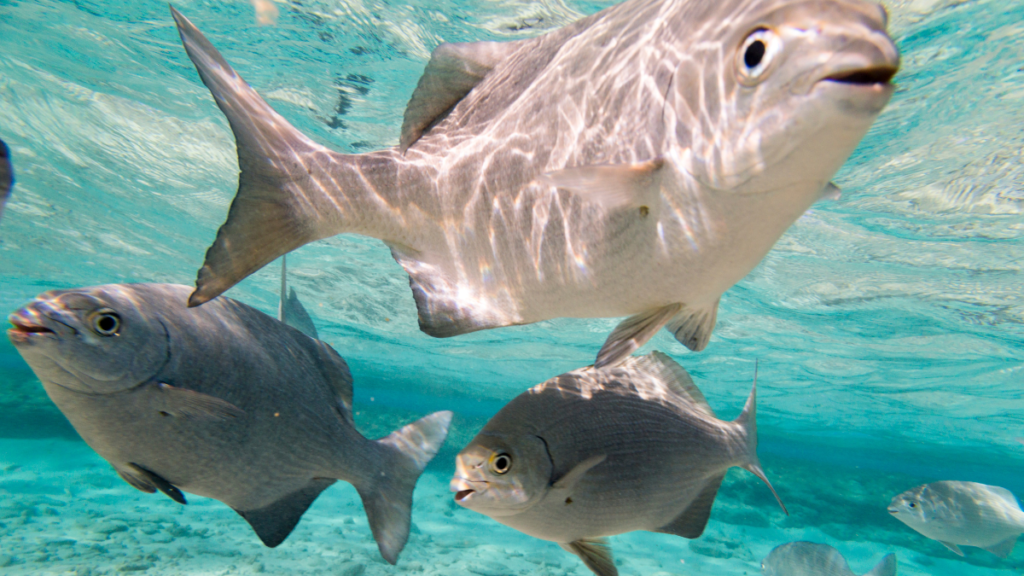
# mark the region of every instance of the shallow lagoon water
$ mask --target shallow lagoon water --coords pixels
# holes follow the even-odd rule
[[[700,540],[636,533],[611,539],[623,574],[758,574],[759,561],[777,544],[803,538],[837,546],[859,575],[890,551],[898,553],[901,575],[1021,574],[1024,546],[1004,560],[970,547],[962,559],[889,517],[884,508],[892,495],[925,481],[955,479],[998,484],[1024,496],[1024,404],[1020,392],[1024,379],[1024,111],[1024,5],[1014,0],[889,2],[890,29],[904,56],[895,97],[835,180],[844,192],[838,201],[818,203],[789,230],[758,268],[723,297],[718,326],[706,351],[692,354],[662,332],[642,350],[661,349],[686,367],[720,415],[739,414],[758,358],[760,453],[765,469],[792,513],[785,518],[764,486],[744,471],[730,471]],[[0,569],[5,574],[251,574],[589,574],[576,558],[455,505],[447,488],[455,454],[505,401],[551,376],[588,364],[616,320],[558,320],[437,340],[419,332],[406,276],[379,241],[342,235],[304,247],[289,256],[290,277],[325,339],[347,359],[355,376],[357,424],[370,437],[436,409],[456,410],[452,434],[416,490],[413,535],[396,568],[379,560],[354,489],[339,482],[319,499],[284,545],[266,550],[236,514],[218,502],[192,496],[188,506],[133,490],[79,439],[5,338],[0,345]],[[191,282],[235,191],[237,169],[231,133],[180,45],[164,2],[0,2],[0,136],[11,146],[18,182],[0,227],[0,312],[12,311],[42,290],[114,282]],[[605,7],[608,2],[280,2],[277,24],[258,27],[249,2],[177,2],[253,86],[293,124],[320,142],[348,153],[396,144],[403,110],[432,47],[442,41],[502,40],[533,36]],[[227,294],[272,314],[276,309],[278,267],[269,265]]]

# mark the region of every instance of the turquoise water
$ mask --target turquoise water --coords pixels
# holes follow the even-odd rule
[[[696,541],[639,532],[612,538],[622,574],[757,574],[760,559],[780,543],[805,538],[835,545],[861,574],[889,551],[898,553],[901,575],[1021,574],[1024,545],[1004,561],[972,547],[962,559],[889,517],[885,507],[892,495],[923,482],[954,479],[997,484],[1024,496],[1024,369],[1024,5],[1017,0],[889,2],[890,30],[903,55],[897,94],[835,179],[843,198],[817,204],[794,225],[755,271],[724,295],[717,328],[706,351],[691,354],[662,331],[643,350],[661,349],[683,364],[719,413],[731,419],[742,408],[758,358],[760,454],[767,472],[792,514],[785,518],[763,486],[743,471],[729,472],[705,535]],[[3,574],[396,574],[590,574],[576,558],[455,505],[447,488],[456,453],[498,408],[531,385],[590,362],[616,320],[556,320],[438,340],[420,333],[406,275],[380,242],[341,235],[303,247],[289,255],[290,282],[299,292],[324,338],[347,359],[355,377],[357,423],[366,435],[380,435],[424,413],[447,408],[457,412],[451,436],[417,488],[413,535],[396,568],[380,561],[354,488],[339,483],[320,498],[283,546],[264,549],[241,518],[219,502],[193,497],[187,507],[133,490],[79,439],[6,339],[0,339],[0,568]],[[237,168],[232,134],[183,51],[164,2],[19,2],[0,0],[0,137],[10,145],[18,181],[0,226],[0,311],[8,313],[45,289],[118,282],[191,282],[235,192]],[[315,140],[347,153],[395,145],[405,104],[433,47],[442,41],[507,40],[539,35],[611,4],[602,2],[292,2],[279,2],[277,24],[257,27],[249,2],[175,2],[282,115]],[[272,314],[277,307],[278,267],[268,265],[227,294]]]

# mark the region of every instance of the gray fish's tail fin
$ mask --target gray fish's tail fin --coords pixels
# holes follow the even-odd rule
[[[883,558],[872,570],[863,576],[897,576],[897,563],[896,554],[890,553]]]
[[[753,385],[742,414],[733,422],[744,429],[747,446],[746,461],[739,465],[755,475],[765,483],[775,497],[783,511],[788,515],[788,511],[762,469],[757,453],[757,447],[758,443],[756,417],[756,401],[757,367],[755,363],[755,375]]]
[[[14,174],[12,164],[10,158],[10,150],[6,144],[0,139],[0,218],[2,218],[5,204],[9,197],[14,184]]]
[[[356,486],[365,509],[372,532],[384,559],[394,565],[397,561],[398,555],[408,540],[411,518],[411,510],[413,491],[418,478],[445,440],[453,413],[441,410],[404,427],[377,441],[382,449],[382,462],[380,474],[365,486]]]
[[[203,82],[210,90],[218,106],[227,118],[235,137],[240,171],[238,190],[225,223],[220,227],[215,241],[207,252],[204,264],[198,273],[196,290],[189,299],[189,306],[199,305],[219,295],[250,274],[282,255],[307,243],[334,234],[320,231],[317,214],[310,201],[315,184],[308,170],[314,155],[332,153],[308,139],[275,111],[242,79],[197,28],[172,6],[171,11],[184,46]]]
[[[311,317],[299,299],[294,288],[289,289],[287,283],[287,275],[286,256],[282,256],[281,287],[278,320],[296,329],[314,339],[318,339],[318,332]]]

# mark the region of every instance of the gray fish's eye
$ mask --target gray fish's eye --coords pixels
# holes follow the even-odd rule
[[[778,34],[769,28],[761,27],[750,33],[741,45],[737,55],[737,66],[740,79],[744,84],[751,85],[757,83],[768,73],[776,56],[781,51],[781,39]]]
[[[506,453],[499,453],[490,458],[489,466],[491,471],[497,474],[505,474],[510,470],[512,463],[512,457]]]
[[[113,336],[118,334],[121,326],[121,320],[118,314],[109,309],[104,309],[96,312],[91,315],[91,326],[96,333],[102,336]]]

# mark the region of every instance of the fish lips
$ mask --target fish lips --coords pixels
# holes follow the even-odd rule
[[[487,483],[483,481],[474,481],[464,478],[457,477],[452,479],[450,486],[450,491],[455,493],[455,501],[462,506],[466,506],[477,495],[487,490]]]
[[[39,312],[32,306],[27,306],[10,315],[7,320],[14,326],[6,331],[10,340],[15,346],[45,341],[52,341],[57,340],[59,327],[51,320]]]

